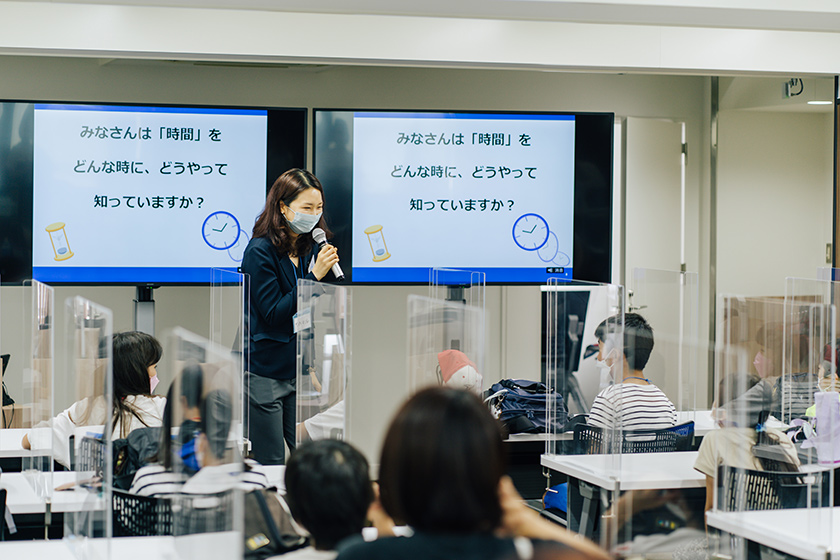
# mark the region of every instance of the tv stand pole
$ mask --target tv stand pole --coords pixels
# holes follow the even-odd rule
[[[153,290],[159,286],[136,286],[136,297],[134,300],[134,330],[142,332],[155,336],[155,303]]]

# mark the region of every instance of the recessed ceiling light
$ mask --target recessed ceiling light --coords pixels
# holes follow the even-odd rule
[[[831,105],[833,101],[819,101],[815,100],[813,101],[808,101],[807,104],[814,105]]]

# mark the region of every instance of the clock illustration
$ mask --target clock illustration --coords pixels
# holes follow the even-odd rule
[[[239,223],[233,214],[225,211],[218,211],[210,214],[205,220],[202,226],[202,235],[205,241],[211,248],[219,250],[226,250],[234,246],[239,238],[241,232]]]
[[[559,244],[557,236],[554,232],[549,232],[549,236],[547,241],[541,248],[537,250],[537,254],[541,261],[554,264],[561,267],[567,267],[570,263],[569,256],[559,250]]]
[[[536,251],[545,245],[549,236],[549,228],[546,220],[537,214],[532,213],[528,213],[519,217],[514,223],[512,233],[515,243],[522,249],[528,251]]]
[[[245,231],[241,231],[240,236],[233,246],[226,250],[230,258],[235,262],[239,263],[243,260],[244,252],[250,240],[249,237]]]

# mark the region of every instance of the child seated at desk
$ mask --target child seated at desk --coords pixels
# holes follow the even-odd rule
[[[772,403],[772,387],[756,376],[748,374],[733,374],[725,377],[719,382],[715,413],[721,429],[713,430],[704,437],[699,449],[694,468],[706,476],[706,512],[713,507],[714,483],[718,465],[726,465],[742,469],[797,472],[800,463],[794,446],[784,433],[763,424],[763,420]],[[778,446],[782,460],[775,460],[757,456],[754,448],[759,445]],[[762,424],[757,426],[761,418]]]
[[[52,437],[53,458],[65,467],[70,468],[69,438],[77,427],[110,425],[113,439],[124,438],[136,428],[160,426],[166,399],[152,394],[157,383],[156,367],[162,356],[162,346],[153,336],[137,331],[114,334],[112,339],[113,351],[113,380],[112,411],[105,410],[105,399],[101,396],[90,396],[75,403],[49,421]],[[44,424],[36,427],[23,437],[21,444],[24,449],[30,449],[33,444],[40,449],[51,446],[46,442],[34,441],[36,431]]]
[[[603,389],[595,398],[587,424],[607,429],[618,428],[625,430],[652,430],[668,428],[676,425],[677,419],[675,407],[665,394],[645,377],[643,371],[650,357],[654,345],[653,330],[641,315],[634,313],[626,313],[623,320],[617,315],[606,319],[596,329],[595,334],[598,340],[598,368],[609,370],[612,378],[618,382]],[[617,337],[623,332],[623,355],[619,354]]]

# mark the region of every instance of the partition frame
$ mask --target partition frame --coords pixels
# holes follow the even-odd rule
[[[297,335],[296,374],[297,383],[296,414],[296,442],[299,444],[308,439],[336,439],[349,440],[352,436],[351,417],[352,389],[352,288],[299,278],[297,288],[297,312],[295,316]]]
[[[113,460],[112,445],[113,435],[110,427],[113,417],[113,314],[111,310],[80,296],[65,299],[63,382],[71,383],[76,392],[72,411],[83,416],[73,419],[75,443],[68,450],[76,456],[71,468],[74,473],[76,493],[82,495],[81,504],[73,511],[64,513],[64,536],[76,558],[82,559],[103,557],[101,546],[105,548],[104,558],[110,557],[110,540],[113,534],[112,519]],[[89,418],[89,423],[81,417]]]
[[[445,385],[468,389],[478,394],[483,393],[486,349],[485,273],[470,270],[433,268],[429,272],[429,283],[428,296],[410,295],[407,301],[407,385],[409,392],[413,393],[425,387]],[[462,351],[466,360],[465,364],[475,370],[467,377],[451,378],[451,383],[444,380],[439,360],[441,353],[448,350]]]
[[[241,380],[239,400],[241,412],[237,421],[244,455],[250,451],[249,428],[249,379],[245,372],[249,372],[250,360],[249,330],[250,326],[250,275],[221,268],[212,268],[211,272],[210,293],[210,317],[209,340],[215,345],[221,348],[230,348],[231,355],[236,361]]]

